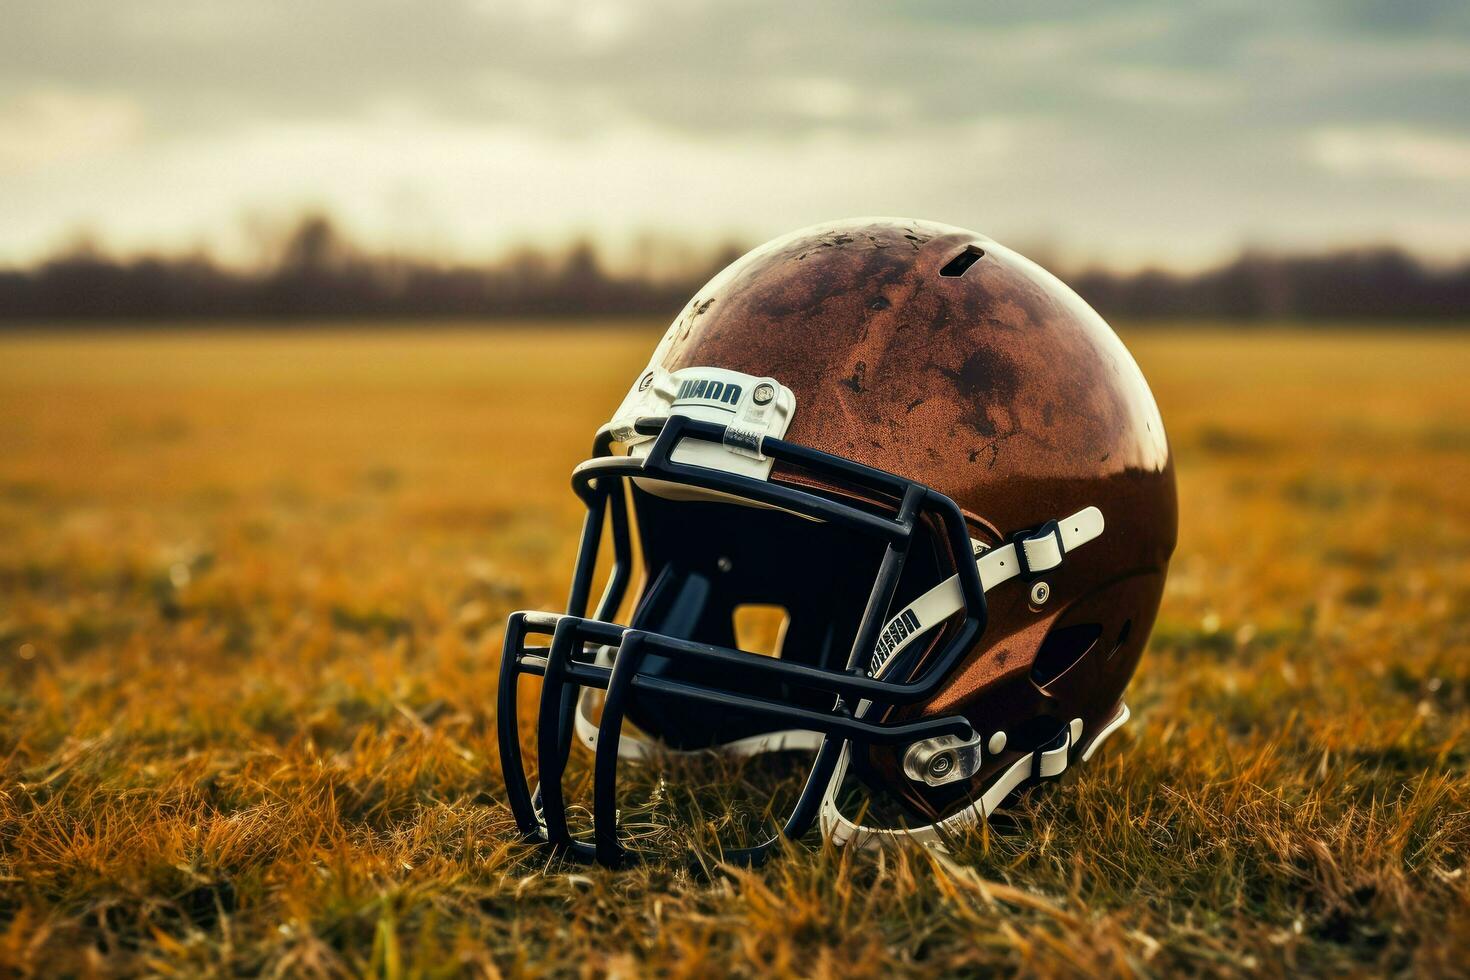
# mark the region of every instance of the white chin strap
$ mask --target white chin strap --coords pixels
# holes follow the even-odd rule
[[[845,777],[849,762],[850,744],[845,745],[821,803],[820,824],[823,835],[839,846],[870,847],[887,841],[912,840],[937,850],[947,851],[946,842],[986,819],[1001,806],[1008,796],[1028,778],[1055,778],[1067,769],[1070,751],[1083,735],[1083,721],[1075,717],[1068,726],[1062,743],[1049,750],[1027,754],[1004,771],[979,799],[952,815],[934,823],[915,827],[891,829],[863,827],[853,822],[840,812],[835,796]],[[1114,715],[1092,741],[1081,757],[1082,762],[1088,761],[1105,739],[1129,720],[1130,712],[1126,704],[1120,703]]]
[[[940,848],[943,839],[989,816],[1027,777],[1056,777],[1066,769],[1070,750],[1082,737],[1082,719],[1072,719],[1061,746],[1019,759],[971,806],[939,822],[914,828],[890,829],[866,828],[853,823],[841,814],[834,799],[848,768],[850,746],[845,746],[821,804],[820,818],[823,834],[839,844],[853,843],[862,846],[886,839],[907,837]],[[1098,537],[1104,530],[1103,514],[1092,505],[1043,528],[1037,534],[984,552],[975,561],[984,592],[1021,575],[1042,573],[1060,567],[1066,554]],[[965,607],[958,573],[923,594],[890,619],[882,629],[868,674],[878,678],[906,647]],[[815,731],[789,730],[753,736],[717,746],[716,750],[744,757],[766,752],[791,750],[816,751],[825,737]],[[590,713],[601,698],[600,690],[582,688],[573,718],[576,735],[584,747],[596,752],[599,730]],[[645,759],[668,748],[626,731],[618,742],[619,759]],[[1117,712],[1092,741],[1082,758],[1086,762],[1105,738],[1128,720],[1130,711],[1121,703]],[[604,646],[597,652],[596,663],[611,668],[614,649]],[[854,714],[861,719],[871,705],[863,700]]]

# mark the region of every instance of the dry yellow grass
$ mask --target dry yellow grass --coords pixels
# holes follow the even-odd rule
[[[500,625],[510,609],[559,605],[581,512],[566,478],[658,332],[638,327],[5,336],[0,349],[0,972],[331,975],[743,973],[859,977],[1000,970],[1052,974],[1366,972],[1464,974],[1470,945],[1470,336],[1439,334],[1148,331],[1127,336],[1158,393],[1179,459],[1183,536],[1155,639],[1131,694],[1137,721],[1091,765],[1036,793],[949,863],[915,851],[858,855],[799,850],[762,869],[701,882],[674,864],[616,873],[559,864],[512,841],[494,752],[493,701]]]

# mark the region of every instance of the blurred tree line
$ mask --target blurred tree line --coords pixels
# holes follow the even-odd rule
[[[210,256],[115,258],[84,244],[28,268],[0,269],[0,322],[49,320],[302,319],[314,318],[672,316],[711,275],[742,252],[729,246],[672,274],[609,271],[592,243],[583,242],[558,255],[525,248],[488,265],[448,264],[370,254],[353,246],[325,216],[304,218],[285,239],[276,259],[256,269],[227,267]],[[1379,247],[1300,257],[1248,252],[1217,268],[1189,274],[1152,269],[1130,273],[1092,268],[1061,275],[1105,316],[1126,319],[1333,320],[1433,319],[1446,322],[1470,320],[1470,262],[1437,268],[1395,248]]]

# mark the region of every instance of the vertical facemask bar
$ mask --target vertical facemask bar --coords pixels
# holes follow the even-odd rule
[[[595,615],[596,619],[607,621],[621,602],[631,577],[632,552],[629,528],[629,519],[623,480],[615,476],[590,481],[587,485],[574,484],[574,489],[587,507],[574,570],[574,576],[566,611],[568,615],[582,617],[586,615],[599,552],[604,521],[610,516],[614,563]]]
[[[619,760],[618,749],[628,694],[644,656],[644,633],[629,630],[624,636],[616,654],[604,701],[598,736],[598,748],[594,765],[593,825],[595,854],[599,862],[608,865],[618,865],[626,854],[617,837],[617,812],[616,783]]]
[[[518,679],[520,672],[517,658],[524,645],[526,613],[517,612],[507,619],[505,642],[503,646],[497,697],[497,731],[503,775],[509,805],[520,832],[528,838],[540,837],[540,827],[526,777],[519,736],[517,696]]]
[[[988,605],[978,566],[973,556],[973,546],[963,514],[952,501],[933,490],[927,490],[927,502],[936,506],[942,516],[940,522],[945,532],[960,584],[963,601],[961,609],[967,617],[947,645],[950,650],[969,650],[983,634],[988,623]]]
[[[586,615],[600,541],[605,512],[605,492],[599,487],[589,489],[584,501],[587,505],[574,570],[574,576],[567,604],[567,615],[580,617]]]
[[[578,686],[566,682],[567,667],[573,648],[582,645],[578,633],[578,620],[568,615],[557,623],[548,653],[539,707],[538,728],[538,771],[541,814],[548,842],[555,846],[570,846],[573,842],[567,825],[562,780],[569,753],[572,718]]]
[[[611,517],[612,542],[614,563],[610,571],[609,578],[595,614],[597,620],[608,622],[612,621],[625,595],[631,576],[633,560],[629,524],[629,512],[625,488],[627,482],[619,477],[604,481],[599,479],[597,490],[605,490],[606,508]],[[578,614],[569,609],[569,613]]]
[[[848,672],[859,670],[876,647],[879,632],[885,623],[912,540],[911,535],[905,539],[902,549],[890,542],[887,546],[846,665]],[[911,530],[915,524],[917,508],[927,492],[923,486],[911,485],[904,492],[896,520]]]

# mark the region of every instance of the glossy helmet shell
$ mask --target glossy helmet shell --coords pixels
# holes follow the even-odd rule
[[[1015,533],[1096,505],[1104,515],[1106,531],[1044,578],[1046,599],[1037,603],[1035,582],[1010,581],[988,593],[988,627],[929,702],[890,712],[890,720],[960,713],[986,738],[1004,731],[1006,745],[967,780],[932,788],[903,775],[902,748],[868,748],[853,762],[871,784],[889,789],[920,815],[941,816],[974,799],[995,776],[1026,753],[1051,740],[1074,718],[1084,723],[1072,753],[1081,754],[1114,716],[1152,628],[1177,530],[1177,505],[1171,455],[1155,400],[1132,357],[1108,324],[1065,284],[1026,258],[976,233],[927,221],[863,219],[807,228],[775,240],[736,261],[696,294],[669,329],[652,361],[668,370],[712,366],[777,379],[794,392],[798,407],[785,439],[910,478],[948,495],[960,506],[975,541],[994,547]],[[804,475],[776,468],[770,479],[809,484]],[[922,656],[907,672],[923,671]]]

